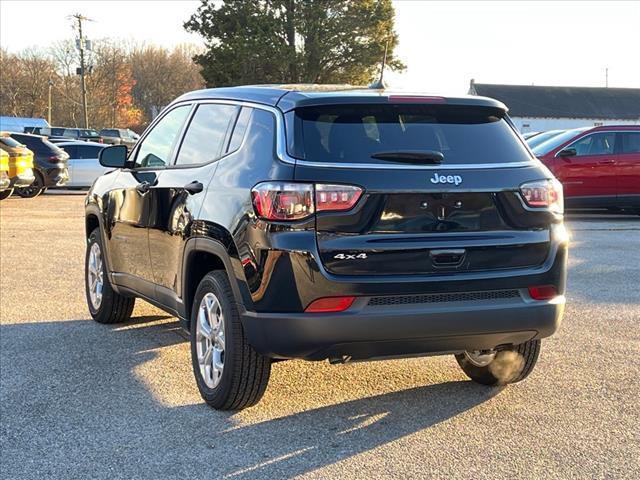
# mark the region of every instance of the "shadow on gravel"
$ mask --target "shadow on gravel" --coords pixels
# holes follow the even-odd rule
[[[2,432],[0,441],[3,454],[2,469],[5,478],[222,478],[283,478],[303,474],[354,456],[446,421],[488,400],[501,391],[465,382],[449,382],[393,392],[325,406],[258,423],[250,423],[253,409],[262,419],[261,408],[277,411],[277,405],[260,404],[241,414],[214,411],[200,402],[192,378],[182,379],[185,365],[173,366],[165,360],[146,366],[145,375],[157,376],[154,389],[174,398],[196,402],[185,406],[169,405],[159,400],[140,374],[139,366],[157,359],[160,349],[185,342],[176,322],[162,321],[169,317],[140,317],[118,326],[99,325],[89,320],[0,325]],[[289,405],[305,405],[305,393],[279,392],[278,400]],[[328,382],[315,386],[314,393],[330,392],[337,385]],[[171,351],[182,363],[191,361],[184,351]]]

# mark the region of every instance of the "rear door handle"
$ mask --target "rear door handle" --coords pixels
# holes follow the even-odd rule
[[[602,160],[597,163],[601,164],[614,164],[615,162],[616,161],[612,159],[608,159],[606,160]]]
[[[203,191],[203,185],[201,182],[197,181],[192,181],[183,187],[188,193],[192,195]]]

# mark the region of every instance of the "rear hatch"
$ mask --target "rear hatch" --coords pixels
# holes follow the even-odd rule
[[[295,177],[296,181],[354,185],[363,189],[362,197],[351,210],[344,212],[319,212],[316,216],[317,245],[323,265],[329,272],[339,275],[395,275],[469,272],[529,267],[543,264],[548,254],[550,242],[549,218],[527,210],[520,199],[518,189],[523,182],[545,178],[540,167],[507,122],[504,109],[490,106],[454,105],[426,98],[423,104],[418,100],[383,103],[329,104],[301,107],[287,115],[288,138],[296,139],[289,146],[289,153],[297,158]]]

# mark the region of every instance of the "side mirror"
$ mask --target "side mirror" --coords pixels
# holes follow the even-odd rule
[[[127,160],[127,149],[125,145],[111,145],[113,146],[106,147],[101,150],[99,154],[99,162],[102,166],[116,168],[124,168],[126,164]]]
[[[559,157],[569,157],[576,156],[577,154],[577,152],[575,148],[567,148],[562,150],[556,155]]]

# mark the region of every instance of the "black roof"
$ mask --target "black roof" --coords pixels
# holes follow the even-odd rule
[[[627,119],[635,120],[640,118],[640,89],[630,88],[572,87],[487,84],[475,83],[472,79],[469,93],[495,98],[508,106],[510,116],[516,117],[579,118],[620,120]]]
[[[444,97],[421,93],[391,91],[386,89],[372,89],[347,85],[317,85],[296,84],[292,85],[260,85],[216,88],[193,91],[185,94],[178,98],[176,102],[189,100],[222,99],[253,102],[276,107],[286,112],[298,107],[325,104],[389,103],[395,101],[392,97],[401,98],[397,101],[410,101],[412,97],[435,97],[443,100],[446,104],[458,105],[483,106],[506,110],[505,106],[500,102],[493,99],[476,96]]]

